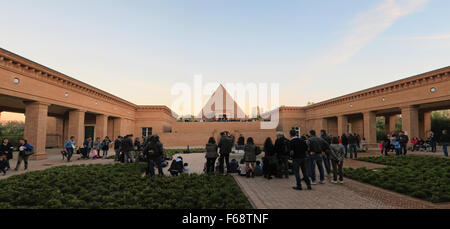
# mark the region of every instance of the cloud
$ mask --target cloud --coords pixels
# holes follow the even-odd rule
[[[308,88],[315,79],[320,79],[320,75],[330,70],[335,66],[344,63],[357,53],[368,44],[372,41],[380,34],[393,25],[396,21],[405,16],[418,11],[431,0],[384,0],[374,8],[359,14],[351,21],[351,25],[343,37],[326,49],[318,58],[313,60],[309,68],[305,70],[298,84],[294,84],[298,89],[298,85],[302,85],[303,89]]]
[[[450,34],[433,34],[435,35],[422,36],[410,37],[406,37],[398,38],[398,40],[443,40],[450,39]]]

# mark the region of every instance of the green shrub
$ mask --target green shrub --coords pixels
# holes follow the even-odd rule
[[[433,202],[446,202],[450,201],[449,195],[450,185],[450,160],[444,158],[432,157],[426,157],[413,155],[409,155],[405,157],[364,157],[356,160],[386,165],[387,167],[379,169],[375,172],[364,167],[356,169],[348,168],[344,169],[345,176],[359,181],[407,195]]]
[[[145,164],[113,164],[109,165],[89,165],[56,167],[41,171],[36,171],[14,176],[0,181],[0,208],[16,208],[47,209],[51,208],[64,209],[150,209],[213,209],[217,208],[224,209],[246,209],[251,208],[247,199],[231,176],[191,175],[184,175],[176,177],[162,177],[146,178],[140,177],[145,169]]]

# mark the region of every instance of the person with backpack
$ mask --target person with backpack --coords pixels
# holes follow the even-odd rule
[[[289,140],[285,138],[284,133],[282,132],[278,132],[277,134],[277,138],[274,145],[274,151],[277,156],[278,161],[277,176],[278,178],[282,178],[284,174],[284,178],[289,178],[289,166],[288,162],[290,153],[289,144]]]
[[[401,145],[399,139],[400,138],[395,135],[393,146],[393,147],[395,151],[395,155],[397,156],[401,155]]]
[[[182,157],[178,156],[180,157],[175,158],[172,162],[170,166],[169,171],[172,176],[177,176],[182,173],[183,173],[183,161]]]
[[[146,155],[148,164],[147,165],[146,175],[149,176],[153,177],[155,174],[155,163],[158,168],[158,173],[160,176],[164,176],[162,165],[162,161],[161,163],[163,152],[163,146],[161,142],[159,140],[159,136],[155,135],[155,136],[150,137],[149,142],[144,149],[144,154]]]
[[[297,136],[297,132],[295,130],[291,130],[290,133],[291,138],[290,143],[290,148],[292,151],[293,166],[293,170],[296,180],[296,186],[292,189],[298,190],[302,190],[302,186],[301,182],[300,169],[303,175],[303,180],[305,181],[308,190],[311,190],[311,184],[308,173],[307,160],[307,154],[308,146],[306,142],[302,139]]]
[[[307,142],[308,146],[309,157],[310,169],[309,173],[312,181],[311,184],[315,185],[316,183],[316,175],[315,170],[316,164],[317,166],[319,171],[320,179],[320,184],[325,184],[325,180],[324,171],[322,163],[324,151],[322,149],[322,145],[321,141],[323,141],[323,139],[317,137],[315,131],[311,129],[310,133],[310,137],[309,137]]]
[[[19,148],[18,146],[19,154],[19,155],[15,171],[19,171],[18,170],[22,161],[24,161],[24,170],[27,170],[28,168],[28,159],[33,153],[34,155],[34,147],[29,144],[28,144],[27,140],[23,139],[22,138],[19,142]]]
[[[121,150],[124,155],[124,163],[133,163],[133,157],[131,152],[132,152],[134,148],[132,139],[133,135],[126,135],[124,139],[121,143]]]
[[[244,158],[246,166],[246,174],[247,178],[251,178],[250,177],[254,178],[255,176],[255,168],[256,158],[260,153],[260,148],[254,144],[254,142],[253,138],[250,137],[247,139],[247,143],[244,148]],[[250,165],[251,167],[251,172],[250,169]]]
[[[71,136],[69,140],[66,141],[64,145],[64,149],[66,153],[67,159],[67,160],[69,163],[74,152],[76,147],[75,138],[74,136]]]

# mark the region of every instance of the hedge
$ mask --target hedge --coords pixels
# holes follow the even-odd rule
[[[450,160],[444,158],[407,155],[409,156],[373,157],[366,157],[358,158],[357,160],[386,165],[388,167],[371,170],[364,167],[356,169],[350,168],[345,168],[344,171],[345,176],[359,181],[407,195],[436,203],[445,202],[450,202]]]
[[[155,177],[151,178],[141,177],[145,169],[145,164],[112,164],[110,165],[89,165],[56,167],[41,171],[36,171],[14,176],[0,181],[0,208],[41,209],[143,209],[247,209],[252,207],[231,176],[198,175],[194,174],[175,177]]]

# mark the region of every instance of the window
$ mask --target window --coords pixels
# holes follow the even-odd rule
[[[142,128],[142,137],[148,137],[152,135],[152,127],[144,127],[146,128]]]

